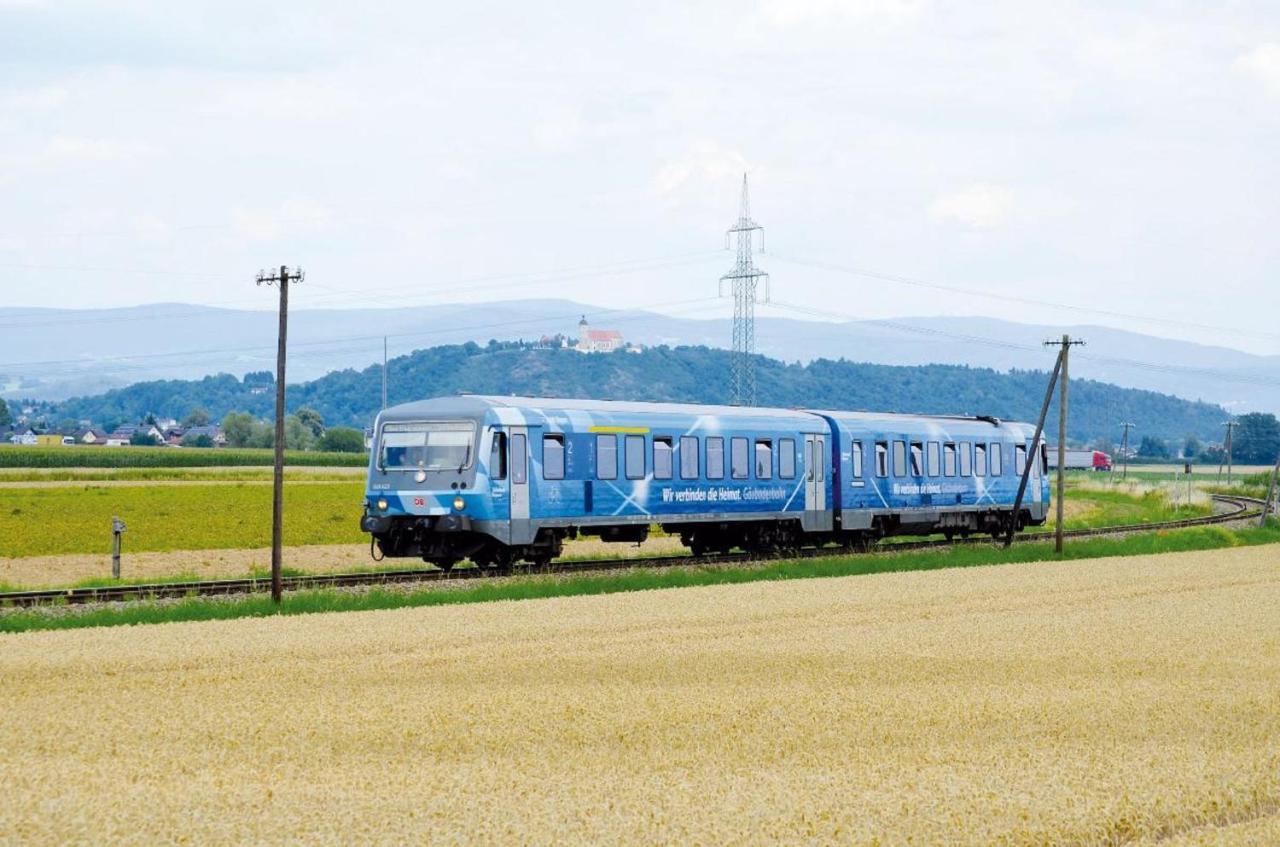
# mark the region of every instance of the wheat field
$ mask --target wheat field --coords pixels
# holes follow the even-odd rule
[[[1275,547],[728,586],[468,606],[0,636],[0,832],[21,841],[243,842],[758,843],[1273,843],[1280,839],[1280,569]]]

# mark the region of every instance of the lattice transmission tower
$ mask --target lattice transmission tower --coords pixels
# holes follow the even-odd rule
[[[736,260],[733,268],[720,278],[720,296],[725,296],[726,284],[734,300],[733,339],[731,386],[733,402],[738,405],[750,406],[756,404],[755,345],[754,308],[757,302],[769,303],[769,275],[754,265],[753,233],[761,232],[760,249],[763,253],[763,227],[750,218],[747,176],[744,172],[739,216],[735,224],[726,231],[726,250],[732,236],[736,235]]]

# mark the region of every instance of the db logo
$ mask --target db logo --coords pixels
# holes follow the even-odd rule
[[[420,507],[425,506],[425,499],[420,497],[415,497],[413,500],[413,505]]]

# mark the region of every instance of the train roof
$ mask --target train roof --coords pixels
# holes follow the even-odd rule
[[[488,410],[505,408],[535,410],[542,412],[584,412],[609,415],[621,415],[642,413],[699,416],[731,416],[811,421],[813,416],[803,410],[762,407],[746,407],[726,405],[602,400],[579,398],[551,398],[523,396],[459,395],[460,396],[435,398],[398,405],[385,410],[383,417],[398,418],[428,414],[477,414]]]
[[[810,410],[817,414],[831,418],[837,422],[867,424],[918,421],[926,421],[951,428],[968,426],[989,430],[993,428],[1030,429],[1031,425],[1023,422],[1015,421],[1004,421],[992,416],[952,415],[921,415],[897,413],[835,410]]]
[[[794,409],[771,407],[748,407],[727,405],[603,400],[580,398],[560,398],[463,394],[417,401],[390,407],[382,413],[382,418],[388,420],[455,415],[474,417],[496,409],[519,409],[546,412],[584,412],[604,415],[657,414],[698,417],[709,416],[732,418],[748,417],[803,422],[812,422],[815,416],[828,417],[840,422],[869,424],[880,423],[890,424],[924,420],[953,427],[966,424],[987,429],[1004,425],[1021,428],[1030,426],[1019,422],[1002,422],[992,417],[952,415],[917,415],[897,413],[840,410]]]

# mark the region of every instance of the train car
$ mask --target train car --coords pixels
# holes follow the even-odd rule
[[[1030,443],[1035,431],[1030,425],[983,417],[920,416],[862,412],[818,411],[832,428],[838,480],[834,506],[838,526],[844,533],[868,533],[872,536],[946,534],[997,533],[1006,529],[1030,449],[1034,458],[1016,528],[1045,522],[1049,493],[1043,446],[1033,451]]]
[[[900,533],[996,531],[1007,523],[1030,436],[1027,425],[985,420],[723,406],[463,395],[402,405],[383,411],[375,426],[362,528],[383,556],[419,557],[447,568],[465,557],[482,566],[548,561],[561,553],[563,539],[592,534],[608,541],[642,542],[653,524],[678,537],[696,554],[737,548],[765,552],[831,542],[853,543]],[[1037,461],[1017,526],[1043,521],[1047,506],[1047,483]]]

